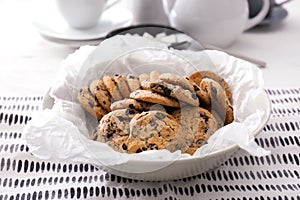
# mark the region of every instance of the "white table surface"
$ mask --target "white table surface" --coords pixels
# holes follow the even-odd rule
[[[24,1],[18,0],[0,0],[0,22],[1,26],[0,49],[0,87],[1,95],[10,95],[14,96],[25,95],[40,95],[45,93],[51,84],[60,66],[61,60],[74,51],[74,48],[63,45],[50,42],[41,37],[32,24],[32,20],[35,15],[37,1],[33,0],[28,0]],[[262,69],[264,74],[266,88],[278,88],[299,87],[300,83],[300,59],[299,55],[300,43],[300,1],[295,0],[283,6],[288,10],[289,14],[282,22],[274,26],[257,27],[242,34],[237,40],[228,50],[260,59],[267,63],[267,67]]]

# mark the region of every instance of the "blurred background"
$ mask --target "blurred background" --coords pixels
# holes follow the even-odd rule
[[[14,90],[18,90],[21,81],[22,87],[33,93],[42,93],[50,85],[63,59],[82,45],[96,45],[103,41],[111,31],[115,31],[121,28],[127,28],[133,25],[154,24],[164,27],[158,30],[165,31],[170,26],[195,38],[203,33],[199,27],[203,25],[208,29],[214,26],[235,22],[236,24],[226,26],[216,32],[215,38],[226,38],[227,32],[235,30],[233,41],[226,45],[211,45],[234,54],[244,55],[266,63],[264,70],[266,86],[279,87],[290,87],[299,85],[298,75],[293,71],[300,68],[300,64],[298,52],[300,47],[300,1],[270,0],[267,12],[261,21],[249,29],[244,30],[245,27],[237,25],[255,17],[262,7],[262,0],[224,0],[224,7],[217,6],[214,0],[176,0],[178,1],[168,0],[166,1],[174,6],[166,13],[162,0],[119,0],[106,10],[102,14],[98,24],[92,28],[79,30],[69,27],[57,7],[56,0],[0,0],[0,21],[1,25],[0,50],[0,83],[1,91],[14,94]],[[34,81],[23,81],[25,77],[34,74],[39,74],[40,88],[34,87]],[[206,13],[206,18],[194,12],[193,7],[200,9],[209,8],[211,12]],[[227,15],[226,10],[235,10],[235,16]],[[217,21],[214,17],[221,16],[225,16],[226,20]],[[192,22],[193,16],[200,22],[196,25]],[[174,21],[170,24],[170,15]],[[282,74],[289,79],[282,79]],[[237,3],[232,4],[227,2]]]

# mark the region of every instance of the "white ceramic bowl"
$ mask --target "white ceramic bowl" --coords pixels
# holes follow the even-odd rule
[[[155,163],[155,161],[148,161],[150,162],[135,160],[131,160],[128,162],[120,165],[116,165],[112,167],[102,166],[97,166],[113,174],[133,179],[153,181],[172,180],[188,177],[199,174],[208,170],[215,168],[219,166],[225,161],[231,157],[239,148],[237,145],[233,145],[218,151],[211,153],[204,158],[194,157],[187,158],[176,160],[172,163],[166,162],[166,164],[162,164],[160,160],[159,163]],[[267,122],[268,122],[271,111],[271,105],[268,96],[265,91],[261,91],[257,97],[254,101],[256,107],[250,109],[261,109],[266,110],[261,123],[251,134],[257,136],[261,131]],[[150,165],[162,165],[167,166],[158,170],[146,173],[129,173],[123,170],[125,168],[130,168],[134,171],[135,168],[146,168]],[[47,91],[47,93],[44,97],[43,106],[44,109],[48,108],[52,108],[54,102]]]
[[[182,157],[178,159],[174,159],[172,162],[160,160],[161,161],[145,160],[131,159],[126,162],[109,166],[98,165],[98,167],[117,175],[129,178],[143,180],[156,181],[180,179],[181,178],[193,176],[219,166],[223,162],[233,155],[239,148],[238,145],[231,145],[212,152],[203,157],[193,157],[195,156]],[[107,73],[110,74],[116,71],[122,73],[126,72],[126,65],[119,69],[114,68],[120,66],[116,63],[108,60],[105,61],[105,66],[111,66],[107,68],[99,67],[99,63],[95,62],[95,58],[97,61],[102,55],[103,51],[94,51],[88,58],[82,68],[78,73],[80,78],[76,81],[77,86],[84,85],[98,77]],[[251,107],[247,107],[247,112],[252,113],[258,110],[264,111],[258,125],[255,125],[250,134],[254,136],[258,135],[268,121],[271,111],[271,107],[270,102],[266,93],[264,90],[258,90],[259,92],[254,99],[251,99]],[[43,108],[49,108],[51,109],[54,104],[54,100],[50,97],[49,90],[44,97]],[[231,62],[242,66],[244,71],[242,74],[246,72],[248,73],[248,67],[251,68],[256,67],[248,63],[243,63],[246,61],[239,60],[236,62]],[[167,68],[163,70],[177,71],[180,74],[181,69]],[[238,66],[233,66],[233,67],[237,74],[242,75],[239,72]],[[123,45],[127,42],[121,37],[121,41]],[[76,87],[73,92],[73,95],[76,95]],[[214,54],[211,54],[211,59],[214,59]],[[227,58],[228,55],[221,55]],[[146,170],[153,168],[156,170]],[[145,169],[142,174],[141,169]],[[236,58],[230,57],[231,60]],[[70,91],[66,91],[66,93],[70,93]],[[158,60],[152,59],[156,62]],[[185,58],[184,56],[179,59]],[[130,57],[131,59],[136,57]],[[236,84],[231,82],[230,84]],[[99,70],[102,71],[98,73]]]

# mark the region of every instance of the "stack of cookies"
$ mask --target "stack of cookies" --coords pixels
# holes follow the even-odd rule
[[[231,92],[227,82],[221,77],[212,71],[204,70],[195,72],[189,76],[181,76],[169,73],[160,73],[157,71],[153,71],[148,74],[144,73],[137,76],[130,74],[126,76],[122,74],[117,74],[113,76],[104,76],[102,80],[96,80],[91,82],[89,86],[85,86],[80,89],[78,95],[78,100],[84,109],[99,120],[99,124],[92,133],[92,139],[107,144],[115,150],[120,152],[133,153],[149,150],[153,150],[166,149],[172,152],[179,150],[184,153],[192,154],[201,146],[206,143],[209,137],[219,128],[232,122],[234,118],[231,103]]]

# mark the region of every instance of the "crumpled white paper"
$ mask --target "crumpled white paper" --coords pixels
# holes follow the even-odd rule
[[[61,69],[48,95],[56,99],[52,109],[47,109],[37,112],[24,128],[24,135],[31,153],[40,158],[46,159],[79,161],[99,165],[112,166],[125,163],[130,160],[147,161],[163,161],[163,165],[151,165],[141,171],[154,170],[175,160],[192,157],[205,157],[211,153],[236,144],[251,154],[257,156],[263,156],[271,153],[256,145],[252,132],[262,123],[262,119],[265,115],[265,110],[261,109],[252,110],[251,106],[254,102],[255,97],[263,90],[263,79],[261,71],[255,66],[247,62],[218,51],[206,51],[196,52],[185,50],[181,51],[172,49],[168,52],[166,43],[161,43],[154,40],[141,37],[127,35],[125,36],[117,36],[103,42],[98,47],[90,46],[84,46],[66,58],[62,63]],[[225,78],[231,87],[233,96],[233,105],[235,112],[235,122],[220,129],[209,139],[208,143],[197,150],[193,156],[182,154],[178,151],[173,153],[166,150],[159,150],[147,151],[136,154],[119,153],[111,149],[108,145],[90,140],[89,135],[97,125],[96,121],[89,118],[76,100],[77,93],[79,88],[100,77],[105,73],[120,73],[124,71],[133,70],[132,65],[139,66],[150,61],[162,65],[167,63],[168,68],[162,70],[171,71],[182,75],[186,75],[198,69],[209,69],[217,72]],[[155,57],[146,48],[155,49],[165,54],[158,53]]]

